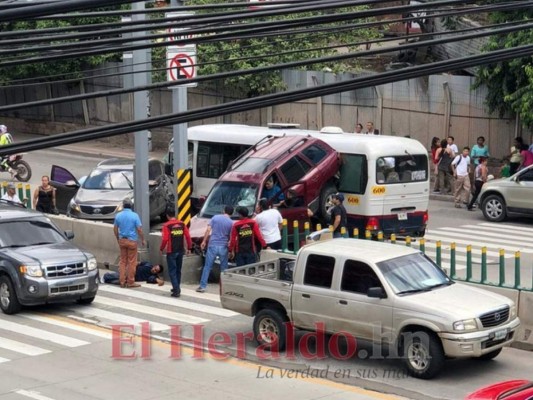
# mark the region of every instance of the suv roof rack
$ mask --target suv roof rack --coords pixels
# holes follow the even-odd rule
[[[298,129],[300,128],[300,124],[292,123],[268,123],[267,125],[269,129]]]

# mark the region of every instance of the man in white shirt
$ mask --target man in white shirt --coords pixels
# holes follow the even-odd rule
[[[269,207],[267,199],[264,198],[260,200],[256,210],[257,212],[255,219],[259,227],[261,233],[266,243],[268,248],[276,250],[281,249],[281,235],[280,231],[283,219],[280,213],[277,209]]]
[[[15,203],[22,204],[22,202],[16,193],[16,188],[14,183],[9,183],[7,187],[7,189],[6,193],[2,196],[2,200],[6,200]]]
[[[470,162],[469,152],[471,148],[467,147],[464,147],[462,153],[456,156],[452,162],[452,167],[455,179],[455,190],[454,199],[456,208],[461,208],[461,201],[466,204],[468,204],[471,187],[469,176]]]
[[[454,153],[454,155],[458,155],[459,153],[457,145],[454,142],[454,137],[452,136],[448,136],[447,139],[447,143],[448,143],[447,147],[452,149],[452,150]]]

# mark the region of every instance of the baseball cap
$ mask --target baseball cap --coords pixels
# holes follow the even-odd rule
[[[14,183],[10,182],[9,184],[8,182],[7,189],[11,189],[16,190],[16,187]]]
[[[127,197],[128,198],[124,198],[123,202],[123,206],[126,207],[127,207],[131,208],[132,206],[132,201],[131,199]]]
[[[341,193],[337,193],[332,196],[342,202],[344,201],[344,195]]]

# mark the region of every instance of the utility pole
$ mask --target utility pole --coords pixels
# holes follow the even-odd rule
[[[134,206],[135,210],[139,215],[141,220],[143,232],[147,239],[150,231],[149,177],[148,170],[148,130],[135,132],[135,158],[134,181]],[[151,65],[151,57],[147,48],[133,51],[133,86],[137,87],[149,84],[151,80],[149,76],[150,72],[138,72],[146,69],[150,70],[147,66]],[[134,120],[141,120],[146,119],[149,104],[148,91],[134,91]],[[132,10],[145,10],[145,1],[132,3]],[[132,19],[138,21],[144,21],[146,18],[146,14],[132,14]],[[142,39],[146,35],[142,31],[131,34]]]

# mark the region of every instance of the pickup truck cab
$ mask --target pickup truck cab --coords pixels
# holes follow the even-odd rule
[[[221,302],[223,307],[255,318],[253,324],[255,338],[260,345],[281,350],[287,346],[287,327],[313,331],[317,330],[317,323],[324,324],[327,333],[346,332],[356,338],[388,347],[389,355],[396,355],[403,360],[410,374],[419,378],[428,379],[436,376],[447,358],[475,357],[483,359],[491,359],[497,356],[503,347],[511,343],[519,324],[515,304],[508,298],[464,284],[454,282],[430,259],[419,251],[406,246],[354,239],[334,239],[305,245],[296,256],[279,254],[277,259],[226,270],[221,276]]]
[[[78,248],[70,241],[74,236],[72,231],[62,232],[45,214],[0,201],[0,309],[7,314],[14,314],[20,311],[22,306],[27,306],[58,302],[75,301],[81,304],[90,304],[94,299],[98,289],[98,272],[96,259],[93,255]]]

